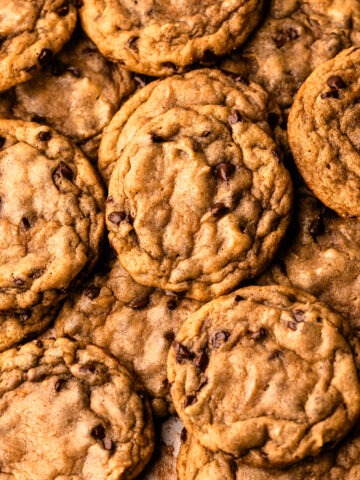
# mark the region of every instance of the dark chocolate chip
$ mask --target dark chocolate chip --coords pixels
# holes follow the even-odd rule
[[[305,312],[301,310],[294,310],[292,313],[294,318],[297,323],[300,323],[304,322],[304,318]]]
[[[38,56],[38,58],[39,64],[43,67],[50,65],[53,60],[53,51],[47,48],[43,48]]]
[[[30,222],[27,217],[23,217],[21,221],[22,226],[25,230],[29,230],[31,226]]]
[[[60,161],[57,167],[54,171],[53,176],[54,181],[59,179],[63,177],[69,180],[73,180],[73,172],[71,168],[65,163],[61,161]]]
[[[215,332],[210,341],[210,343],[214,348],[218,348],[227,341],[230,336],[230,334],[228,331],[222,330],[221,331]]]
[[[141,309],[147,306],[149,302],[149,296],[145,296],[143,297],[138,297],[132,300],[128,305],[131,308],[137,310],[137,309]]]
[[[91,430],[91,436],[96,439],[100,439],[101,440],[105,438],[105,431],[104,427],[100,424],[99,424]]]
[[[218,202],[213,205],[211,209],[211,214],[215,217],[219,218],[223,216],[229,212],[229,208],[222,202]]]
[[[338,99],[339,97],[339,91],[335,89],[332,89],[332,90],[325,92],[320,95],[321,99],[332,98]]]
[[[110,439],[106,437],[105,439],[104,437],[103,443],[104,449],[108,451],[113,451],[115,448],[115,443]]]
[[[167,301],[167,308],[170,310],[174,310],[178,306],[178,302],[176,298],[171,298],[171,299]]]
[[[43,341],[39,339],[36,341],[36,344],[38,348],[42,348],[43,346]]]
[[[88,287],[84,289],[84,292],[85,296],[86,296],[92,300],[98,297],[100,292],[100,288],[96,287]]]
[[[60,16],[63,17],[67,15],[68,15],[69,11],[69,6],[67,2],[64,3],[64,4],[56,9],[56,13]]]
[[[183,363],[184,360],[191,360],[194,358],[194,354],[183,345],[180,343],[174,340],[173,345],[174,349],[177,363]]]
[[[228,118],[228,123],[231,125],[233,125],[237,123],[242,121],[242,116],[240,112],[236,109],[232,111],[232,112]]]
[[[40,131],[38,135],[39,140],[43,141],[47,141],[51,139],[52,135],[53,134],[49,131]]]
[[[184,406],[185,408],[196,403],[197,401],[197,399],[195,395],[187,395],[185,398]]]
[[[203,350],[200,350],[195,357],[194,362],[195,366],[200,370],[204,370],[208,364],[208,360],[209,361],[207,353]]]
[[[15,285],[21,287],[19,286],[24,286],[26,282],[20,278],[14,278],[13,282],[14,284]]]
[[[218,179],[224,181],[228,181],[230,177],[231,177],[235,170],[235,168],[232,164],[227,162],[223,162],[217,167],[216,174]]]
[[[185,428],[183,428],[181,432],[181,441],[184,442],[187,440],[187,432]]]
[[[343,79],[340,76],[336,75],[332,75],[334,76],[330,76],[327,81],[327,84],[330,88],[338,90],[339,89],[343,89],[347,86]]]
[[[253,332],[249,332],[249,337],[253,340],[260,340],[266,337],[267,336],[267,332],[265,328],[261,328],[257,331]]]
[[[43,274],[43,270],[37,270],[33,272],[30,276],[32,279],[36,279],[40,278]]]
[[[139,37],[137,36],[133,37],[131,37],[128,42],[128,47],[135,51],[138,51],[137,41],[139,40]]]
[[[288,41],[297,39],[299,37],[299,33],[293,28],[290,27],[289,29],[285,30],[279,30],[272,38],[277,48],[280,48],[288,42]]]
[[[3,147],[6,141],[6,139],[4,137],[0,136],[0,149]]]
[[[57,380],[55,384],[55,391],[57,392],[61,391],[63,387],[66,383],[66,380],[61,378]]]
[[[243,300],[245,300],[245,298],[240,295],[236,295],[234,300],[236,301],[234,302],[239,302]]]
[[[278,114],[274,112],[270,112],[268,115],[267,119],[269,124],[272,129],[276,127],[279,123],[279,120],[280,118]]]
[[[116,225],[118,225],[123,221],[126,219],[126,213],[123,211],[115,211],[117,212],[113,212],[108,215],[108,220],[112,223]]]
[[[296,331],[297,329],[297,323],[292,321],[288,321],[287,324],[288,328],[292,329],[290,330]]]
[[[276,350],[274,351],[268,356],[268,360],[273,360],[280,357],[282,354],[282,352],[280,350]]]

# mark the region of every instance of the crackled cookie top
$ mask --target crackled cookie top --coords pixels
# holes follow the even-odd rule
[[[278,157],[276,145],[266,133],[254,124],[246,121],[236,109],[219,106],[196,106],[185,108],[174,108],[150,121],[136,133],[123,151],[110,179],[106,213],[109,238],[119,256],[120,262],[133,278],[142,284],[180,292],[186,290],[186,296],[199,300],[208,300],[232,290],[242,281],[255,275],[271,260],[288,224],[291,207],[292,189],[290,177]]]
[[[35,121],[49,125],[78,144],[85,154],[92,159],[96,159],[102,129],[107,125],[118,109],[122,100],[128,96],[135,87],[129,72],[112,63],[108,62],[98,51],[92,42],[78,33],[72,40],[51,63],[49,67],[36,76],[33,80],[17,86],[15,90],[15,104],[13,108],[13,115],[24,120]]]
[[[47,307],[51,306],[64,296],[65,291],[77,276],[90,268],[97,259],[100,241],[103,233],[103,192],[99,179],[89,162],[72,143],[48,127],[22,121],[0,120],[0,311],[22,311],[37,304]]]
[[[281,106],[286,109],[292,105],[296,93],[304,81],[317,66],[332,58],[342,50],[353,45],[360,45],[360,3],[356,0],[271,0],[267,16],[262,24],[242,48],[226,57],[221,63],[221,67],[232,72],[244,75],[262,86],[275,97]]]
[[[230,51],[245,41],[260,19],[263,0],[204,0],[198,3],[191,0],[156,0],[141,0],[133,2],[132,0],[84,0],[80,13],[83,28],[105,57],[124,65],[129,70],[153,76],[162,76],[184,71],[185,67],[197,61],[207,61],[217,55],[221,55]]]
[[[68,339],[36,340],[16,349],[7,350],[0,355],[0,432],[1,436],[0,453],[0,477],[22,480],[53,480],[63,478],[72,478],[82,480],[101,480],[132,479],[140,472],[150,457],[153,447],[153,428],[150,408],[139,386],[125,368],[102,350],[92,345],[83,348]]]
[[[299,290],[276,287],[249,287],[238,290],[232,294],[212,301],[190,316],[181,328],[170,351],[168,361],[168,375],[174,405],[187,430],[203,445],[215,453],[220,450],[236,458],[246,455],[246,462],[260,466],[286,466],[312,455],[320,454],[322,448],[335,444],[343,438],[357,420],[360,412],[360,387],[353,355],[345,336],[349,328],[346,322],[314,297]]]
[[[358,100],[360,93],[360,48],[351,48],[344,51],[331,60],[317,68],[304,83],[297,95],[289,116],[288,128],[290,146],[300,173],[310,188],[323,203],[343,217],[353,216],[360,217],[360,142],[359,131],[360,109]]]
[[[80,289],[66,301],[56,321],[56,331],[58,336],[68,336],[82,343],[92,343],[104,348],[117,358],[128,368],[136,374],[152,398],[152,406],[157,415],[166,416],[171,403],[166,372],[166,359],[170,345],[184,320],[192,313],[200,307],[201,303],[157,290],[136,284],[116,260],[109,261],[106,266],[108,271],[104,270],[104,260],[100,260],[101,270]]]
[[[316,480],[356,480],[360,475],[360,436],[358,430],[343,441],[341,445],[337,448],[310,459],[306,459],[296,465],[282,469],[277,468],[267,469],[252,467],[239,460],[235,462],[227,455],[220,452],[214,453],[203,447],[190,436],[182,441],[177,463],[178,480],[303,480],[307,479]]]
[[[0,54],[0,91],[5,90],[32,77],[40,68],[46,66],[52,59],[54,54],[58,52],[69,39],[76,23],[76,10],[72,2],[65,0],[7,0],[0,3],[0,35],[1,39]]]
[[[256,282],[263,285],[279,284],[303,289],[314,295],[332,307],[349,321],[354,328],[360,333],[360,299],[358,295],[360,287],[360,222],[355,218],[341,218],[334,212],[323,205],[305,188],[300,188],[295,191],[295,215],[277,255],[275,262]]]
[[[284,133],[280,125],[282,121],[281,110],[275,101],[258,84],[245,82],[240,76],[227,76],[219,70],[202,69],[182,75],[175,76],[159,81],[152,82],[132,96],[121,108],[104,130],[99,152],[99,170],[104,179],[108,183],[112,170],[122,151],[139,129],[146,125],[149,121],[176,107],[185,108],[199,106],[209,106],[209,114],[216,105],[239,111],[239,113],[255,123],[272,136],[272,128],[276,136],[280,136]]]

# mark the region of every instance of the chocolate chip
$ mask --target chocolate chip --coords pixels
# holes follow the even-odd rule
[[[216,171],[216,175],[218,179],[224,181],[228,181],[230,177],[231,177],[235,170],[235,168],[232,164],[227,162],[223,162],[218,166]]]
[[[67,2],[64,3],[64,4],[56,9],[56,13],[60,16],[63,17],[67,15],[68,15],[69,11],[69,6]]]
[[[84,289],[84,292],[85,296],[86,296],[92,300],[98,297],[100,292],[100,288],[96,287],[88,287]]]
[[[104,449],[108,451],[111,451],[115,449],[115,443],[110,439],[106,437],[105,439],[104,437],[103,443]]]
[[[43,270],[37,270],[33,272],[30,276],[32,279],[36,279],[40,278],[43,274]]]
[[[151,137],[153,142],[156,143],[161,143],[165,141],[165,139],[156,133],[155,132],[151,132]]]
[[[184,406],[185,408],[196,403],[197,401],[197,399],[195,395],[187,395],[185,398]]]
[[[280,350],[276,350],[274,351],[268,356],[268,360],[273,360],[280,357],[282,354],[282,352]]]
[[[43,346],[43,341],[39,339],[36,341],[36,344],[38,348],[42,348]]]
[[[131,37],[128,42],[128,47],[135,51],[138,51],[137,42],[139,39],[139,37],[137,36],[133,37]]]
[[[173,331],[169,331],[164,334],[164,338],[169,342],[173,342],[175,338],[175,333]]]
[[[236,295],[234,300],[236,301],[234,302],[239,302],[245,300],[245,298],[240,295]]]
[[[325,92],[320,95],[321,99],[331,98],[335,98],[335,99],[339,98],[339,91],[337,90],[332,90]]]
[[[141,309],[147,306],[149,302],[149,296],[145,296],[143,297],[138,297],[132,300],[128,305],[131,308],[137,310],[137,309]]]
[[[176,341],[174,341],[173,344],[174,349],[177,363],[183,363],[184,360],[191,360],[194,358],[194,354],[187,349],[187,347]]]
[[[170,310],[174,310],[178,306],[178,302],[175,298],[171,298],[173,299],[168,300],[167,304],[167,308]]]
[[[267,336],[267,332],[265,328],[261,328],[257,331],[253,332],[249,332],[249,337],[253,340],[260,340],[266,337]]]
[[[54,180],[58,180],[62,178],[63,177],[69,180],[73,180],[73,172],[71,168],[65,163],[61,161],[60,161],[55,170],[53,174],[53,178]]]
[[[202,378],[200,382],[198,388],[197,386],[196,392],[200,392],[202,389],[203,388],[208,384],[208,376],[207,378],[206,376]]]
[[[206,65],[215,63],[217,60],[217,56],[211,50],[207,49],[202,53],[202,54],[199,60],[200,62],[201,63]]]
[[[207,353],[203,350],[199,351],[201,352],[198,352],[194,360],[194,363],[196,367],[200,370],[204,370],[208,364],[208,360],[209,361]]]
[[[61,391],[64,385],[66,384],[66,380],[64,379],[60,379],[56,381],[55,386],[55,391],[57,392]]]
[[[187,440],[187,432],[185,428],[183,428],[181,432],[181,441],[184,442]]]
[[[4,137],[0,136],[0,149],[3,147],[6,141],[6,139]]]
[[[100,424],[99,424],[91,430],[91,436],[96,439],[100,439],[101,440],[105,438],[105,431],[104,427]]]
[[[210,343],[214,348],[218,348],[227,341],[230,336],[230,334],[228,331],[222,330],[221,331],[215,332],[210,341]]]
[[[301,310],[294,310],[292,313],[294,318],[297,323],[300,323],[304,322],[304,318],[305,312]]]
[[[347,86],[343,79],[339,76],[337,75],[333,75],[328,78],[327,83],[328,86],[333,89],[343,89]]]
[[[31,310],[24,310],[24,311],[18,314],[19,320],[23,323],[24,323],[31,318],[32,313]]]
[[[47,48],[43,48],[38,56],[38,58],[39,64],[43,67],[45,67],[49,65],[53,60],[53,51]]]
[[[279,123],[279,120],[280,118],[278,114],[274,112],[270,112],[268,115],[267,119],[269,124],[272,129],[276,127]]]
[[[123,211],[115,211],[117,212],[113,212],[108,215],[108,220],[112,223],[116,225],[118,225],[123,221],[126,219],[126,213]]]
[[[288,321],[287,324],[288,328],[292,329],[290,330],[296,331],[297,329],[297,323],[292,321]]]
[[[309,230],[310,235],[314,238],[315,237],[323,234],[325,230],[323,220],[321,217],[318,217],[313,220],[310,225]]]
[[[285,30],[279,30],[272,38],[277,48],[280,48],[288,42],[288,41],[297,39],[299,37],[299,33],[293,28],[290,27],[289,29]]]
[[[41,131],[37,136],[39,140],[43,141],[47,141],[51,139],[52,135],[53,134],[49,131]]]
[[[26,282],[20,278],[14,278],[13,282],[14,284],[15,285],[21,287],[19,286],[24,286]]]
[[[211,209],[211,214],[215,217],[219,218],[225,215],[225,214],[229,212],[229,208],[222,202],[218,202],[213,205]]]
[[[204,131],[202,135],[201,136],[205,138],[211,135],[211,131]]]
[[[29,218],[23,217],[21,221],[22,226],[25,230],[29,230],[31,226],[30,221],[27,219]]]
[[[240,112],[239,111],[235,109],[228,118],[227,120],[230,125],[233,125],[237,123],[242,121],[242,117]]]

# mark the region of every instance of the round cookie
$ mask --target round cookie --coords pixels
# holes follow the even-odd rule
[[[100,2],[96,0],[83,0],[83,7],[79,10],[83,28],[104,56],[123,65],[131,71],[154,76],[164,76],[185,71],[187,66],[197,61],[207,62],[217,55],[225,54],[244,42],[260,20],[263,0],[204,0],[200,3],[189,0],[178,1],[152,0],[141,0],[136,2],[104,0]]]
[[[360,221],[354,218],[341,218],[336,213],[325,207],[305,188],[298,188],[295,192],[295,210],[292,222],[280,248],[275,262],[261,276],[256,283],[260,285],[271,285],[278,284],[301,289],[307,291],[329,305],[349,321],[354,330],[360,332],[360,299],[358,295],[360,287]]]
[[[91,269],[97,259],[104,228],[104,219],[103,215],[104,201],[102,186],[91,164],[71,142],[48,127],[26,122],[13,120],[0,120],[0,246],[0,310],[2,314],[21,312],[36,305],[46,308],[53,306],[64,297],[66,291],[80,275],[82,276]]]
[[[174,406],[189,433],[204,446],[216,453],[221,450],[235,459],[241,457],[249,464],[269,468],[273,466],[286,466],[299,461],[308,456],[318,455],[324,447],[333,446],[344,437],[358,419],[360,411],[360,386],[353,354],[346,340],[350,332],[347,322],[314,297],[302,291],[278,286],[268,287],[253,286],[241,289],[231,294],[206,304],[183,324],[169,353],[168,362],[168,374]]]
[[[115,164],[124,148],[138,131],[150,121],[176,107],[185,108],[197,106],[207,106],[211,109],[216,106],[228,107],[238,112],[260,127],[270,135],[274,134],[276,138],[284,135],[282,128],[282,115],[278,104],[258,85],[252,82],[248,82],[236,75],[226,75],[217,69],[201,69],[182,75],[178,75],[165,79],[152,82],[137,92],[126,102],[122,106],[104,130],[99,152],[99,170],[106,183],[108,183]]]
[[[296,93],[304,81],[317,66],[332,58],[342,50],[353,45],[360,45],[360,10],[358,0],[270,0],[269,10],[264,21],[242,48],[227,56],[221,63],[221,68],[244,76],[261,85],[274,96],[282,108],[287,110],[293,102]]]
[[[166,368],[166,360],[170,345],[184,320],[201,306],[201,303],[137,284],[126,272],[116,260],[109,261],[105,270],[103,260],[98,273],[67,299],[56,321],[55,326],[57,335],[70,337],[85,345],[91,343],[103,348],[121,361],[129,370],[134,372],[144,386],[151,398],[153,410],[158,416],[164,416],[173,409],[168,386]]]
[[[117,111],[123,99],[127,97],[135,88],[130,73],[115,64],[108,62],[98,51],[92,42],[78,32],[69,44],[56,56],[51,65],[30,81],[15,87],[15,99],[12,113],[15,117],[29,121],[35,121],[49,125],[76,143],[91,160],[95,161],[102,131]]]
[[[318,67],[308,78],[299,91],[290,112],[288,126],[289,143],[297,166],[302,176],[309,187],[324,204],[344,217],[352,216],[360,217],[360,171],[359,167],[360,153],[359,129],[360,109],[357,99],[360,93],[360,82],[359,78],[360,64],[360,48],[351,48],[342,52],[333,59]]]
[[[39,70],[50,62],[53,57],[69,39],[75,27],[77,15],[73,3],[66,0],[8,0],[0,3],[0,34],[1,38],[0,55],[0,91],[4,91],[17,84],[24,82],[29,79]]]
[[[1,439],[0,452],[1,478],[28,480],[51,480],[55,478],[94,479],[102,480],[133,479],[143,468],[149,459],[153,449],[153,427],[150,407],[139,386],[126,369],[102,350],[92,345],[81,348],[77,343],[64,338],[56,340],[36,340],[16,349],[10,349],[0,355],[0,425]]]
[[[360,438],[358,430],[344,440],[338,449],[322,453],[317,457],[305,460],[293,466],[283,469],[265,469],[253,467],[245,464],[240,460],[236,462],[232,461],[228,456],[220,452],[214,453],[203,447],[190,436],[181,443],[177,464],[178,480],[303,480],[307,479],[316,480],[356,480],[360,474]]]

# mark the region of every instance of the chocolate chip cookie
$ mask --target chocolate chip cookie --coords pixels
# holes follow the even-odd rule
[[[333,308],[349,321],[353,328],[360,333],[360,299],[358,295],[360,287],[360,221],[354,218],[341,218],[333,211],[327,208],[308,191],[304,186],[295,190],[295,208],[294,217],[274,263],[256,282],[261,285],[268,285],[279,284],[302,289],[316,296]]]
[[[358,0],[271,0],[266,18],[249,40],[242,48],[226,57],[221,64],[221,68],[243,75],[260,84],[270,93],[275,96],[281,107],[287,110],[293,102],[296,93],[309,74],[319,65],[334,57],[340,51],[353,45],[360,45],[360,8]]]
[[[360,142],[359,129],[360,109],[358,101],[360,90],[359,74],[360,68],[360,48],[350,48],[342,52],[333,59],[320,66],[310,75],[297,94],[294,104],[290,111],[288,126],[289,142],[297,166],[303,178],[315,195],[328,207],[334,210],[342,217],[360,216],[360,172],[359,168],[360,154]]]
[[[0,8],[0,35],[1,39],[0,54],[0,91],[4,91],[17,84],[24,82],[29,79],[39,70],[50,62],[53,57],[69,39],[75,27],[77,15],[73,2],[65,0],[9,0],[1,2]]]
[[[0,355],[0,431],[2,440],[0,446],[0,477],[25,480],[51,480],[55,478],[102,479],[132,479],[143,469],[153,451],[153,428],[150,407],[140,387],[126,369],[102,350],[92,345],[81,348],[78,344],[67,339],[52,340],[36,340],[16,349],[10,349]]]
[[[18,118],[29,121],[35,121],[49,125],[76,143],[91,160],[96,161],[102,130],[109,122],[118,109],[123,99],[127,97],[135,88],[130,73],[113,63],[108,62],[98,51],[94,44],[78,32],[70,43],[57,55],[48,67],[29,82],[16,86],[15,93],[13,115]]]
[[[126,0],[112,1],[83,0],[80,16],[84,30],[97,46],[103,55],[111,60],[119,63],[132,71],[155,76],[165,76],[184,71],[187,66],[197,61],[207,62],[217,55],[225,54],[244,42],[260,20],[263,0],[234,0],[230,2],[222,0],[205,0],[201,2],[186,0],[181,2],[160,0],[143,0],[132,2]]]
[[[66,301],[55,323],[57,335],[72,337],[82,344],[91,343],[103,348],[119,359],[126,367],[137,375],[152,399],[152,407],[157,415],[163,416],[168,413],[168,409],[173,410],[169,393],[166,370],[166,360],[170,345],[184,320],[202,305],[198,302],[137,284],[126,272],[116,260],[108,261],[104,271],[104,259],[100,263],[100,271]]]
[[[168,377],[175,407],[188,432],[201,444],[215,453],[222,450],[234,459],[241,457],[249,464],[269,468],[273,466],[286,466],[299,461],[308,456],[318,455],[324,447],[333,446],[343,438],[358,419],[360,411],[360,387],[353,354],[346,339],[350,328],[345,321],[314,297],[302,291],[283,287],[252,287],[242,288],[231,294],[206,304],[183,324],[169,353],[168,364]]]
[[[230,457],[222,453],[214,453],[203,447],[190,436],[181,444],[177,465],[178,479],[183,480],[301,480],[309,479],[314,480],[354,480],[360,477],[360,436],[358,430],[343,441],[340,447],[335,450],[325,452],[317,457],[307,459],[293,466],[283,469],[265,469],[253,467],[245,464],[240,460],[236,462],[231,461]]]
[[[16,314],[22,323],[25,333],[31,323],[31,332],[36,331],[31,309],[38,305],[38,314],[43,313],[42,309],[53,307],[63,298],[67,290],[79,276],[89,271],[97,259],[104,228],[104,199],[101,184],[93,168],[88,161],[73,144],[50,128],[34,123],[12,120],[0,120],[0,305],[1,319],[13,318]],[[19,340],[18,333],[19,324],[2,325],[7,334],[9,345]]]

